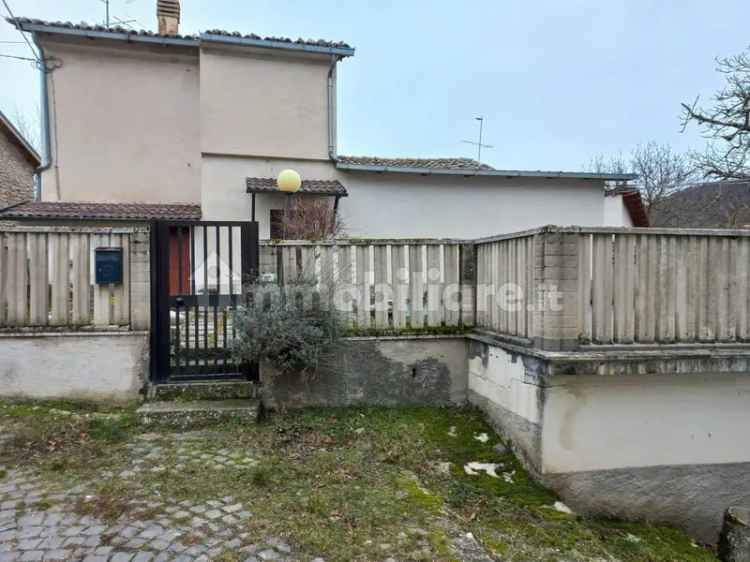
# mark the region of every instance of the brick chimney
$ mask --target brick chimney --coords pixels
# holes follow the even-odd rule
[[[180,4],[179,0],[157,0],[157,13],[159,34],[173,36],[177,35],[179,31],[180,13]]]

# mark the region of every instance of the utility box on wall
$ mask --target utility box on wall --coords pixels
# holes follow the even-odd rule
[[[121,284],[123,277],[123,253],[122,248],[95,248],[95,280],[96,284]]]

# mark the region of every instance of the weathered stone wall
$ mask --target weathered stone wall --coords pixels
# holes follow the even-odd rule
[[[33,196],[33,183],[34,167],[24,155],[21,149],[14,143],[10,141],[6,135],[0,132],[0,209],[16,203],[31,200]]]
[[[0,334],[0,396],[8,398],[69,399],[112,401],[122,402],[136,400],[148,377],[149,361],[149,338],[147,332],[98,332],[32,333]]]
[[[270,408],[293,408],[311,406],[386,405],[457,405],[466,401],[467,382],[466,339],[461,336],[416,336],[408,338],[349,338],[343,341],[327,356],[318,372],[309,376],[279,374],[270,366],[266,365],[261,368],[264,402]]]

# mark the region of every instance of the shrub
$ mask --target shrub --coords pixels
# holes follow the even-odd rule
[[[267,361],[282,373],[296,372],[307,375],[312,374],[318,367],[324,354],[340,339],[344,329],[340,315],[333,305],[333,287],[320,288],[315,281],[301,279],[282,288],[275,285],[258,283],[246,289],[247,304],[235,310],[234,319],[236,335],[231,348],[234,359],[241,363],[256,363]]]

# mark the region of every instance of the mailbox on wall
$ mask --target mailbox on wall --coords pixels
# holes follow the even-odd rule
[[[96,284],[121,284],[123,276],[123,255],[122,248],[96,248],[95,253],[95,278]]]

